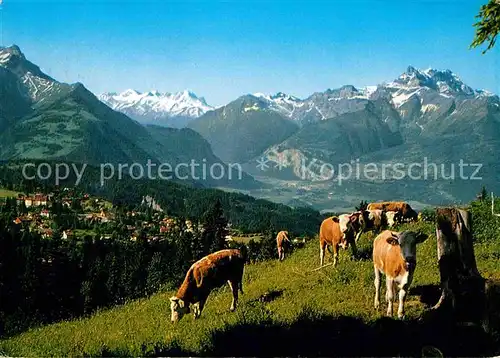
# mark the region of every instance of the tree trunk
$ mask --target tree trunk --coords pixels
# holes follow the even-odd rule
[[[486,306],[485,282],[477,268],[474,252],[472,230],[472,218],[470,212],[462,209],[454,208],[437,208],[436,213],[436,227],[438,262],[441,281],[441,297],[433,309],[441,308],[446,303],[451,303],[452,314],[456,320],[476,324],[485,324]]]

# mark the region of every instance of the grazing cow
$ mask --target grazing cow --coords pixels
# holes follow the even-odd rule
[[[355,242],[359,242],[358,241],[362,233],[372,230],[377,233],[384,229],[387,223],[387,219],[383,210],[378,209],[374,210],[363,210],[359,211],[349,214],[344,214],[338,217],[341,219],[341,229],[343,233],[347,230],[346,223],[351,221],[351,226],[355,233]],[[351,217],[355,216],[355,220]],[[345,218],[343,219],[343,215]]]
[[[367,210],[375,210],[380,209],[386,211],[398,211],[401,213],[403,220],[416,221],[418,215],[411,207],[408,203],[404,202],[378,202],[376,203],[371,203],[367,205]]]
[[[339,216],[341,231],[345,240],[347,233],[351,234],[351,231],[355,237],[354,241],[356,244],[358,240],[363,231],[365,231],[371,224],[368,218],[370,212],[363,210],[348,214],[343,214]],[[354,246],[353,248],[355,252],[356,251]]]
[[[377,310],[380,304],[380,279],[381,273],[385,275],[386,279],[386,301],[388,302],[387,315],[392,317],[393,311],[393,304],[395,289],[394,282],[399,286],[399,299],[398,318],[403,318],[404,314],[404,303],[408,289],[411,284],[416,266],[416,245],[426,240],[427,235],[410,231],[397,232],[389,230],[385,230],[376,237],[373,244],[373,259],[375,278],[374,282],[375,288],[375,294],[374,305]]]
[[[277,235],[276,240],[279,259],[279,261],[283,261],[284,260],[285,252],[285,246],[291,244],[290,241],[288,237],[288,231],[280,231]]]
[[[384,211],[379,209],[375,209],[377,210],[367,210],[369,213],[368,217],[369,219],[373,224],[374,228],[379,228],[382,226]]]
[[[387,220],[386,213],[384,210],[378,209],[374,209],[376,210],[367,210],[369,214],[368,215],[367,226],[366,230],[370,230],[369,229],[373,230],[377,233],[378,233],[383,229],[385,228],[387,224]]]
[[[400,212],[398,211],[387,211],[385,214],[387,222],[388,227],[390,228],[401,222],[402,217]]]
[[[342,233],[339,217],[334,216],[323,220],[323,221],[320,227],[319,240],[320,238],[320,266],[323,266],[324,260],[325,250],[327,246],[331,246],[333,250],[334,267],[337,263],[339,246],[346,250],[350,243],[353,247],[353,253],[356,253],[355,243],[353,239],[353,234],[352,223],[356,220],[356,216],[350,216],[346,224],[345,221],[346,217],[343,217],[343,225],[345,225],[345,229]]]
[[[179,321],[185,314],[190,313],[190,304],[193,304],[194,320],[200,316],[206,301],[210,293],[214,288],[221,287],[228,281],[233,297],[230,310],[235,311],[238,298],[238,288],[243,294],[242,285],[242,279],[245,260],[239,249],[226,249],[215,252],[204,257],[193,264],[188,271],[182,284],[175,296],[170,298],[171,304],[171,319],[174,323]]]

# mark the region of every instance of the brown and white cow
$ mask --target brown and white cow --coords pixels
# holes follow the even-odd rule
[[[398,211],[386,211],[385,214],[387,222],[387,225],[389,228],[394,227],[394,226],[402,221],[402,216],[400,212]]]
[[[376,210],[362,210],[349,214],[344,214],[338,217],[341,219],[341,229],[343,233],[347,228],[344,223],[351,222],[351,226],[354,231],[355,235],[355,242],[359,242],[358,241],[362,233],[372,230],[376,233],[378,233],[386,227],[387,223],[387,219],[383,210],[378,209]],[[353,218],[354,215],[355,221]]]
[[[385,212],[383,210],[379,209],[374,209],[376,210],[367,210],[369,213],[368,218],[372,223],[372,225],[374,229],[378,229],[382,227],[384,219],[385,219],[384,216]]]
[[[344,231],[341,230],[340,219],[339,217],[334,216],[328,218],[323,221],[320,227],[319,237],[320,245],[320,266],[324,266],[324,261],[325,249],[330,246],[332,247],[334,260],[333,265],[336,266],[338,258],[338,252],[339,246],[346,250],[350,244],[355,255],[356,249],[354,238],[354,231],[352,228],[352,223],[356,220],[356,216],[345,216],[342,220],[345,227]],[[345,223],[346,217],[348,221]]]
[[[401,214],[404,220],[412,221],[416,221],[418,215],[411,207],[408,203],[404,202],[379,202],[375,203],[371,203],[367,205],[367,210],[376,210],[378,209],[386,211],[399,211]]]
[[[285,256],[285,248],[286,246],[291,244],[289,239],[288,236],[288,231],[280,231],[277,235],[276,239],[279,261],[283,261]]]
[[[355,236],[354,243],[358,243],[357,242],[360,236],[364,231],[369,224],[368,221],[369,212],[363,210],[355,212],[348,214],[343,214],[339,216],[341,231],[343,234],[345,240],[348,233]]]
[[[189,269],[181,286],[178,290],[175,296],[170,298],[171,304],[171,321],[175,323],[179,321],[185,314],[190,313],[190,305],[193,304],[194,320],[200,316],[207,299],[210,293],[214,288],[221,287],[227,282],[232,290],[233,298],[230,310],[235,311],[238,298],[238,288],[243,294],[242,285],[242,280],[245,260],[239,249],[226,249],[215,252],[204,257],[193,264]]]
[[[387,316],[392,316],[393,312],[393,302],[396,289],[395,284],[397,284],[399,289],[399,299],[398,318],[404,318],[404,302],[409,288],[412,282],[415,268],[417,263],[416,258],[416,245],[426,240],[427,235],[410,231],[397,232],[389,230],[385,230],[376,237],[373,244],[373,259],[375,278],[374,282],[375,288],[374,308],[378,309],[380,304],[380,278],[383,273],[386,278],[386,300],[388,304],[387,311]]]
[[[375,209],[371,210],[366,210],[368,213],[368,219],[366,220],[366,224],[364,230],[365,231],[373,230],[377,234],[387,227],[388,221],[385,211],[380,209]]]

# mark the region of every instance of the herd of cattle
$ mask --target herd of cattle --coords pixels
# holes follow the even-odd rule
[[[427,236],[418,232],[408,231],[398,232],[386,229],[404,221],[416,221],[418,217],[417,213],[405,202],[370,203],[365,210],[360,210],[352,213],[329,217],[321,223],[319,234],[320,250],[320,267],[324,266],[325,249],[330,246],[333,250],[333,265],[337,265],[338,251],[339,247],[346,249],[351,245],[353,254],[356,254],[356,243],[362,233],[371,230],[380,234],[373,240],[373,261],[375,276],[374,282],[375,290],[374,307],[379,308],[380,284],[381,273],[386,276],[386,287],[387,315],[392,316],[396,284],[399,289],[398,296],[399,300],[398,317],[402,318],[404,314],[404,303],[406,295],[413,278],[413,274],[416,266],[416,245],[426,240]],[[170,298],[171,304],[171,322],[177,322],[186,314],[191,312],[191,304],[195,320],[199,317],[210,293],[214,288],[221,287],[228,282],[233,296],[230,310],[235,311],[238,299],[238,290],[243,294],[242,283],[245,259],[239,249],[225,249],[208,255],[193,264],[188,271],[182,284],[175,295]],[[280,231],[276,238],[279,261],[284,260],[285,244],[290,242],[287,231]]]

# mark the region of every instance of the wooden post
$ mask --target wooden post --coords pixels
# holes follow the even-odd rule
[[[486,309],[485,280],[478,271],[474,251],[472,228],[472,216],[469,211],[457,208],[436,208],[436,228],[438,263],[441,280],[441,297],[432,309],[437,310],[446,303],[450,303],[455,320],[475,324],[484,324]]]
[[[477,268],[474,252],[472,229],[472,217],[469,211],[457,208],[436,208],[436,227],[438,262],[441,282],[441,296],[438,302],[432,309],[436,310],[445,303],[450,301],[454,317],[459,321],[464,321],[476,323],[483,321],[486,308],[485,283]]]

